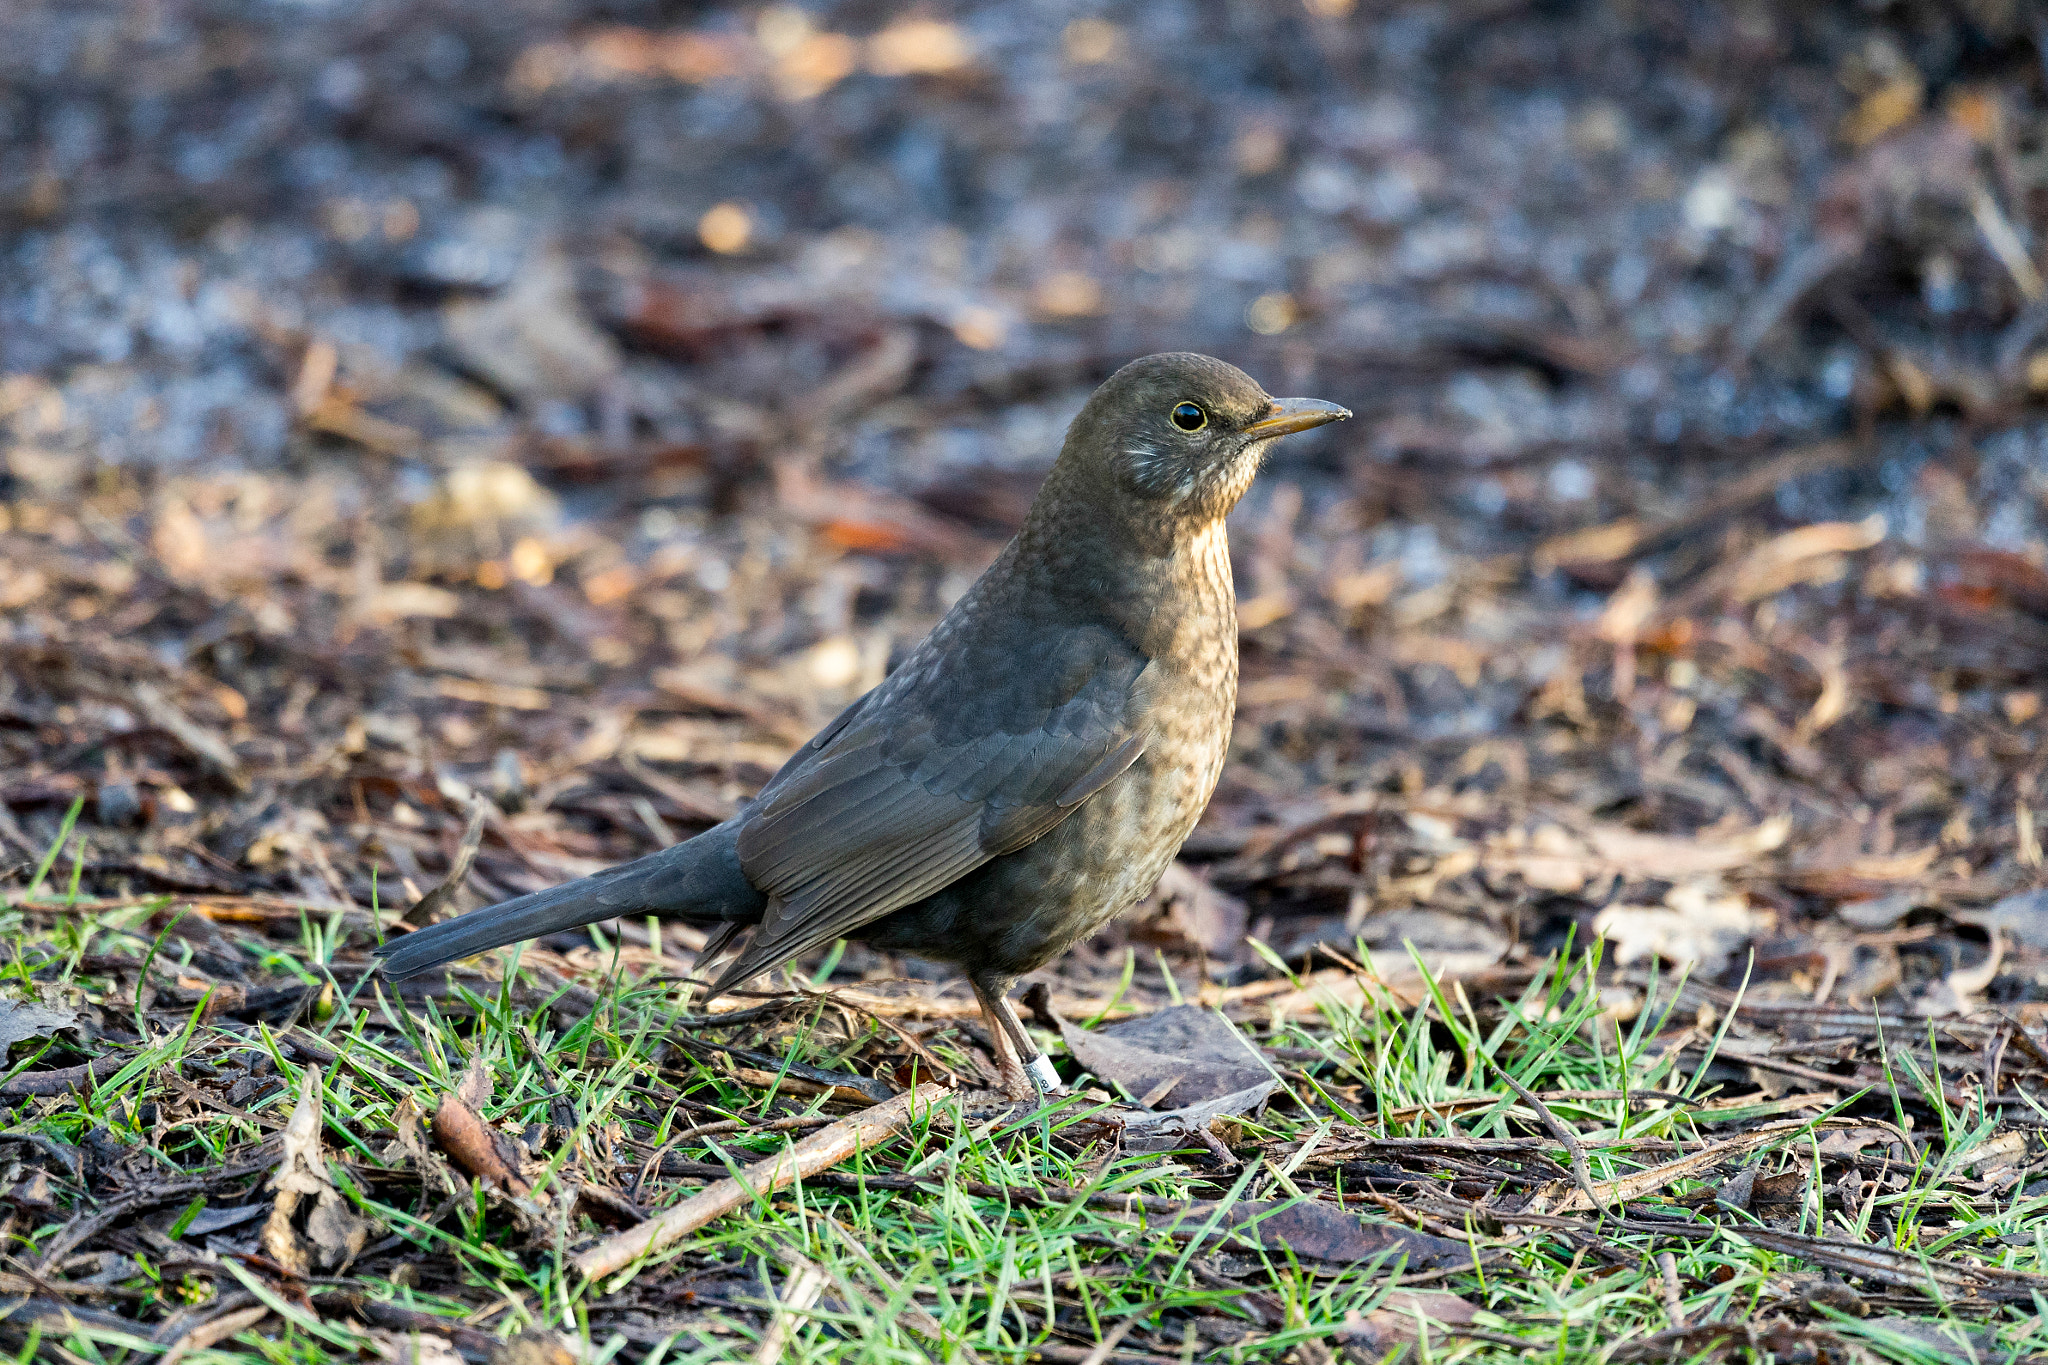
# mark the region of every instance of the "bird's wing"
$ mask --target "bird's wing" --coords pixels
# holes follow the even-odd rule
[[[754,940],[719,978],[719,991],[931,895],[984,863],[1041,837],[1136,760],[1142,750],[1144,656],[1111,630],[1072,626],[1024,656],[975,648],[970,641],[928,641],[893,677],[852,707],[776,775],[747,816],[737,849],[749,881],[775,899]]]

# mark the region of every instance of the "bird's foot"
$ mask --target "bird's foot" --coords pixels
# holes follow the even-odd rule
[[[1035,1053],[1030,1059],[1019,1064],[1008,1058],[1000,1059],[1011,1064],[1002,1067],[1002,1086],[1007,1097],[1013,1101],[1026,1102],[1040,1102],[1064,1092],[1065,1087],[1049,1059],[1042,1053]]]

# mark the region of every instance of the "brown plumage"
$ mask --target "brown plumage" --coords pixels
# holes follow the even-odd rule
[[[1243,372],[1210,357],[1179,353],[1136,360],[1105,381],[1081,411],[1018,536],[894,673],[802,747],[740,815],[691,841],[618,868],[420,930],[383,948],[386,973],[400,977],[509,942],[616,916],[655,914],[702,924],[757,925],[754,936],[714,983],[713,994],[844,936],[956,964],[966,972],[987,1015],[1007,1087],[1015,1094],[1056,1079],[1005,998],[1010,986],[1144,895],[1167,867],[1205,806],[1220,774],[1234,710],[1238,662],[1235,603],[1223,517],[1246,491],[1272,438],[1350,416],[1320,400],[1273,400]]]

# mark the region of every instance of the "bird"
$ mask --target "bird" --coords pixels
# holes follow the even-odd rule
[[[1133,359],[1100,384],[1077,415],[1018,533],[898,667],[799,748],[741,812],[696,837],[635,861],[412,931],[377,948],[386,977],[403,978],[506,944],[617,917],[659,916],[714,930],[702,961],[711,962],[745,928],[754,932],[709,987],[711,997],[844,937],[950,964],[964,972],[986,1021],[1003,1091],[1018,1100],[1057,1090],[1061,1080],[1007,999],[1012,986],[1149,893],[1179,851],[1218,784],[1233,723],[1238,674],[1238,622],[1224,517],[1247,491],[1276,438],[1351,417],[1342,405],[1309,398],[1274,398],[1238,367],[1184,351]]]

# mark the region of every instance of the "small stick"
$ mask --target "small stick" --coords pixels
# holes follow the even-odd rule
[[[1661,1274],[1664,1304],[1672,1330],[1683,1331],[1689,1326],[1682,1302],[1682,1295],[1674,1253],[1667,1251],[1659,1254],[1658,1263]]]
[[[791,1335],[796,1329],[799,1317],[814,1305],[828,1284],[828,1278],[824,1270],[815,1264],[799,1257],[800,1263],[794,1267],[779,1300],[775,1301],[772,1320],[753,1357],[754,1365],[779,1365]]]
[[[175,1340],[163,1358],[165,1365],[175,1365],[188,1353],[212,1348],[221,1342],[259,1323],[272,1312],[268,1305],[257,1305],[220,1313],[209,1320],[195,1325]]]
[[[1576,1135],[1558,1119],[1542,1099],[1499,1067],[1494,1073],[1525,1102],[1533,1108],[1542,1122],[1566,1148],[1574,1181],[1580,1193],[1586,1198],[1594,1212],[1604,1214],[1609,1211],[1592,1185],[1589,1165],[1583,1146]]]
[[[915,1116],[951,1091],[940,1083],[927,1083],[823,1128],[786,1151],[748,1167],[741,1178],[721,1178],[663,1214],[602,1241],[575,1257],[572,1264],[589,1280],[610,1276],[641,1258],[664,1249],[720,1217],[750,1202],[758,1194],[766,1194],[837,1165],[862,1149],[873,1147],[900,1132]]]

